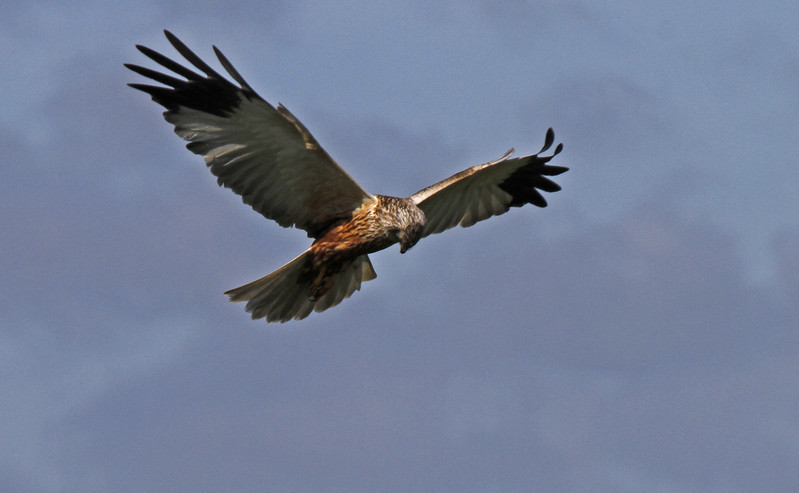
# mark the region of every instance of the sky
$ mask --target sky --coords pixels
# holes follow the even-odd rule
[[[11,2],[0,5],[0,143],[4,150],[0,222],[0,490],[20,492],[256,491],[301,492],[795,492],[799,486],[799,175],[799,6],[794,2],[505,2],[472,0],[431,2],[180,2]],[[565,149],[552,163],[570,167],[545,210],[528,206],[475,225],[426,238],[403,256],[396,246],[371,256],[378,277],[334,309],[283,325],[250,320],[242,305],[229,303],[222,292],[270,273],[309,246],[304,232],[281,228],[251,210],[216,181],[161,117],[162,108],[125,84],[143,80],[121,64],[154,65],[134,48],[137,42],[177,58],[161,30],[168,29],[217,69],[211,46],[216,44],[264,99],[285,104],[350,175],[371,192],[403,197],[468,166],[498,157],[511,146],[521,155],[537,152],[550,125]]]

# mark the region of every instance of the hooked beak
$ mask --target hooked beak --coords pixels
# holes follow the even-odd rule
[[[400,253],[403,254],[407,252],[408,250],[414,246],[414,244],[400,243]]]

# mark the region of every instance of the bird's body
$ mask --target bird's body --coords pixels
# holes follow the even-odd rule
[[[361,255],[365,255],[379,251],[399,242],[403,253],[417,242],[421,235],[425,222],[424,213],[408,199],[378,195],[376,199],[354,211],[351,219],[334,225],[313,242],[311,246],[307,271],[302,278],[313,278],[314,282],[309,286],[308,298],[317,299],[326,293],[329,288],[329,278],[338,272],[340,266]]]
[[[165,33],[175,49],[206,75],[199,74],[146,47],[136,46],[147,56],[186,80],[127,63],[128,68],[169,87],[135,84],[130,85],[151,95],[154,100],[168,109],[164,115],[192,151],[203,156],[220,185],[230,188],[257,211],[284,226],[303,228],[314,241],[308,250],[271,274],[226,293],[232,301],[246,301],[251,317],[283,322],[306,317],[311,311],[323,311],[351,295],[364,282],[377,277],[367,255],[398,243],[403,254],[423,237],[459,225],[466,226],[528,203],[544,208],[547,203],[536,189],[553,192],[561,188],[545,177],[561,174],[568,169],[547,164],[563,147],[559,144],[551,156],[534,155],[510,159],[511,150],[497,160],[463,170],[406,198],[368,194],[334,162],[299,120],[280,104],[275,108],[258,95],[214,46],[219,61],[240,87],[235,86],[203,62],[170,32]],[[555,136],[549,128],[541,153],[551,147]]]

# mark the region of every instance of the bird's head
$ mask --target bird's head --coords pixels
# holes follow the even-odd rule
[[[398,231],[398,240],[400,244],[400,252],[404,253],[418,242],[422,237],[426,220],[424,212],[414,204],[408,201],[405,208],[403,208],[401,216],[401,222],[403,227]]]
[[[413,223],[404,229],[400,230],[397,235],[400,246],[400,253],[404,253],[416,244],[421,239],[424,225],[421,223]]]

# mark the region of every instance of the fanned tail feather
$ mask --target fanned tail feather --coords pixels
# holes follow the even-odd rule
[[[246,311],[251,313],[253,319],[266,318],[267,322],[284,322],[294,319],[300,320],[306,317],[313,311],[321,312],[336,305],[360,289],[361,283],[375,278],[376,274],[367,255],[361,255],[343,265],[332,281],[330,289],[317,300],[311,300],[308,295],[311,282],[305,274],[307,258],[310,251],[306,251],[279,269],[257,280],[226,292],[232,302],[246,301]]]

